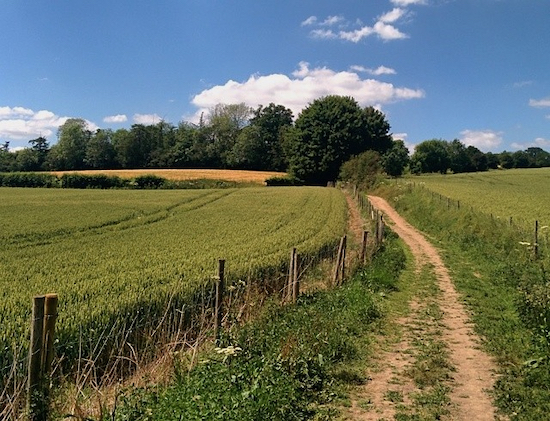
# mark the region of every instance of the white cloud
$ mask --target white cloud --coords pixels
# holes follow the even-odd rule
[[[504,133],[490,130],[465,130],[459,133],[462,135],[461,141],[467,146],[474,146],[481,150],[485,152],[494,150],[501,144],[503,140],[502,135]]]
[[[538,100],[532,99],[530,99],[529,104],[532,107],[541,108],[546,107],[550,107],[550,98],[546,98]]]
[[[329,16],[324,21],[319,24],[322,26],[333,26],[344,21],[344,18],[341,16]]]
[[[308,63],[301,62],[298,69],[289,76],[282,74],[274,74],[263,76],[253,75],[246,81],[241,83],[230,80],[225,84],[212,87],[201,92],[192,99],[192,103],[199,109],[192,121],[197,121],[200,114],[219,103],[239,103],[243,102],[250,106],[265,105],[270,103],[281,104],[291,109],[295,116],[310,103],[317,98],[332,94],[354,97],[361,106],[374,105],[379,106],[383,104],[412,99],[423,98],[425,94],[422,90],[400,87],[373,79],[363,79],[354,71],[335,71],[324,67],[311,69]]]
[[[394,69],[383,66],[379,66],[379,67],[375,69],[357,65],[353,65],[349,68],[354,71],[367,73],[373,75],[378,76],[387,74],[388,75],[392,74],[392,75],[397,73]]]
[[[550,148],[550,139],[540,138],[541,137],[537,138],[532,142],[528,143],[516,143],[516,142],[511,144],[512,148],[519,150],[524,150],[530,147],[538,147],[547,150]]]
[[[338,38],[338,35],[331,30],[323,29],[315,29],[310,32],[310,36],[313,38],[318,39],[333,39]]]
[[[301,26],[308,26],[316,24],[317,22],[318,21],[316,16],[311,16],[305,20],[302,23],[301,21]]]
[[[49,137],[53,135],[57,130],[68,118],[58,116],[50,111],[44,110],[34,111],[30,109],[22,107],[11,107],[5,106],[0,108],[0,138],[16,140],[28,140],[40,136]]]
[[[123,123],[127,121],[128,119],[126,115],[122,114],[117,114],[119,115],[114,115],[105,117],[103,120],[106,123]]]
[[[379,19],[380,22],[388,23],[392,23],[397,21],[398,20],[405,14],[405,10],[400,8],[394,8],[393,10],[382,15]]]
[[[164,119],[156,114],[134,114],[133,117],[133,122],[137,124],[148,125],[153,125],[158,123],[162,121]]]
[[[408,38],[409,37],[393,25],[407,14],[407,10],[397,7],[383,14],[377,18],[373,26],[364,25],[359,19],[354,23],[347,21],[341,16],[330,16],[321,22],[313,15],[301,23],[302,26],[312,26],[315,28],[310,31],[310,37],[317,39],[339,39],[350,42],[357,43],[367,37],[372,36],[376,36],[385,41]],[[326,28],[336,25],[343,27],[355,27],[354,29],[346,30],[341,30],[338,32]]]

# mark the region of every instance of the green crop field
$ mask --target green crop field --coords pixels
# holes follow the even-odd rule
[[[511,217],[516,221],[531,225],[536,219],[543,225],[550,225],[550,168],[542,168],[540,169],[520,169],[447,175],[427,175],[411,178],[417,186],[423,184],[430,190],[452,199],[459,200],[464,206],[471,206],[475,209],[507,220]]]
[[[266,282],[265,275],[285,267],[291,247],[297,247],[300,253],[313,255],[335,244],[346,229],[347,211],[343,194],[337,189],[303,187],[299,188],[258,188],[215,190],[175,190],[167,191],[26,189],[0,188],[0,289],[3,299],[0,305],[0,370],[10,369],[14,355],[18,353],[22,368],[28,339],[32,295],[56,292],[59,296],[59,315],[57,323],[58,353],[66,359],[75,359],[86,351],[92,354],[95,348],[106,340],[106,334],[121,326],[133,330],[144,316],[152,326],[165,316],[168,302],[181,307],[205,284],[210,282],[215,272],[217,259],[225,259],[229,280],[247,279],[253,282]]]

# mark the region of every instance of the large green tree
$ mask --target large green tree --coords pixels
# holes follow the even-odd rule
[[[415,147],[415,151],[411,158],[411,171],[414,173],[431,173],[438,172],[444,174],[450,168],[451,160],[449,154],[448,142],[440,139],[431,139],[420,143]]]
[[[85,120],[80,118],[72,118],[67,120],[64,124],[59,127],[58,132],[58,142],[51,149],[48,155],[49,166],[55,169],[66,170],[75,170],[85,168],[85,157],[87,144],[91,136],[91,133]]]
[[[293,124],[293,114],[291,110],[281,105],[277,105],[270,103],[267,107],[259,106],[254,112],[254,117],[250,119],[250,125],[258,129],[261,143],[256,150],[261,150],[263,155],[259,169],[280,171],[286,169],[287,165],[287,160],[283,150],[284,133]]]
[[[289,171],[295,177],[309,184],[322,184],[337,179],[341,165],[351,157],[369,149],[385,152],[392,144],[387,142],[386,136],[389,130],[389,124],[384,128],[378,129],[369,127],[369,121],[379,123],[378,115],[375,116],[371,109],[363,110],[353,98],[331,95],[316,100],[304,109],[296,121],[294,130],[287,135],[286,148],[289,164]],[[380,134],[384,135],[378,140]]]

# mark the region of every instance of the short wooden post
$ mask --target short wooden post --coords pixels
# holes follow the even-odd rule
[[[343,241],[343,247],[341,261],[341,283],[343,283],[345,276],[345,264],[347,240],[347,236],[345,235],[344,234]]]
[[[450,198],[447,198],[447,209],[450,209]]]
[[[345,236],[341,238],[339,246],[338,251],[335,268],[333,278],[333,285],[337,286],[340,277],[341,271],[341,262],[342,258],[343,250],[345,246],[345,241]]]
[[[53,351],[53,347],[55,330],[55,326],[57,315],[58,298],[57,294],[48,294],[45,296],[44,315],[44,345],[43,368],[44,373],[48,376],[51,370],[51,366],[53,359],[54,352]]]
[[[292,280],[293,278],[292,289],[292,302],[295,304],[299,296],[300,291],[299,274],[299,256],[297,252],[295,252],[294,255],[293,269],[293,273]]]
[[[216,340],[219,340],[221,329],[223,317],[223,306],[224,284],[225,260],[221,259],[218,262],[218,270],[216,286],[215,307],[215,336]]]
[[[367,249],[368,237],[369,232],[367,231],[363,231],[362,243],[361,250],[360,258],[361,260],[361,264],[363,264],[364,266],[366,259],[366,253]]]
[[[33,304],[31,324],[31,339],[29,353],[28,378],[28,394],[27,398],[29,417],[29,421],[37,421],[46,420],[46,405],[44,397],[44,382],[42,368],[44,332],[44,310],[45,296],[37,296],[33,298]]]
[[[285,287],[284,296],[284,302],[292,302],[293,288],[294,277],[295,269],[294,269],[296,261],[295,254],[296,256],[296,248],[292,248],[290,253],[289,268],[287,282]]]
[[[460,200],[458,200],[457,203],[457,209],[460,209]]]
[[[534,255],[536,259],[538,256],[538,220],[535,221],[534,241]]]

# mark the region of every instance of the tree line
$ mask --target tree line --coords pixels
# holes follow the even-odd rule
[[[300,183],[321,184],[339,179],[361,183],[383,173],[390,176],[400,176],[408,168],[411,173],[484,171],[493,168],[518,168],[550,166],[550,154],[537,147],[518,152],[484,153],[472,146],[466,146],[456,139],[451,142],[438,139],[427,140],[419,144],[411,157],[403,142],[392,138],[390,125],[383,113],[371,106],[363,108],[351,97],[332,95],[313,100],[295,119],[291,110],[281,105],[271,104],[254,109],[243,104],[218,104],[203,115],[197,124],[182,121],[176,126],[165,121],[152,125],[134,124],[128,129],[100,129],[90,132],[84,119],[71,118],[58,128],[57,142],[51,146],[43,136],[30,140],[28,148],[10,152],[9,141],[0,146],[0,172],[99,169],[189,168],[207,168],[285,171]]]

